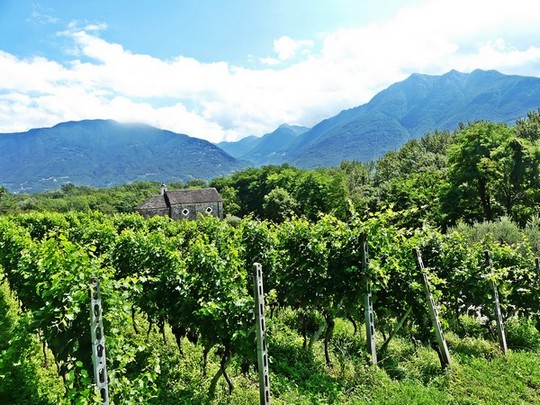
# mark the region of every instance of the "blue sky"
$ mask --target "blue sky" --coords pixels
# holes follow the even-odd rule
[[[284,123],[310,126],[343,110],[365,103],[379,91],[413,73],[442,74],[451,69],[467,72],[477,69],[499,69],[502,73],[540,76],[540,6],[536,0],[444,0],[366,0],[198,0],[46,0],[0,0],[0,132],[16,132],[72,120],[102,118],[142,122],[213,141],[234,140],[250,134],[261,135]]]

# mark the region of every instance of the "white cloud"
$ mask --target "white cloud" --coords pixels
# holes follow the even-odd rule
[[[46,9],[41,5],[34,3],[32,6],[32,11],[31,16],[28,21],[36,25],[56,24],[60,22],[60,19],[50,14],[52,10]]]
[[[275,56],[260,59],[261,67],[253,68],[232,65],[226,62],[205,63],[183,56],[165,60],[148,55],[134,53],[117,44],[106,41],[99,35],[107,26],[99,25],[80,27],[74,24],[61,34],[72,40],[72,59],[62,64],[40,57],[21,59],[0,50],[0,132],[20,131],[39,126],[53,125],[62,121],[92,118],[109,118],[131,121],[141,121],[160,127],[215,141],[268,132],[284,122],[311,126],[341,110],[365,103],[377,92],[412,73],[441,74],[453,68],[467,72],[477,68],[498,69],[505,73],[540,76],[540,9],[533,0],[498,1],[432,0],[415,7],[403,8],[391,19],[383,23],[343,29],[327,34],[319,40],[296,40],[284,35],[273,42]]]
[[[314,45],[314,41],[310,40],[295,40],[287,36],[283,36],[273,41],[273,49],[277,57],[265,57],[259,59],[262,64],[274,66],[281,64],[282,62],[294,60],[296,57],[300,56],[305,57],[309,55]]]
[[[287,36],[283,36],[273,42],[274,50],[277,54],[279,60],[284,61],[288,60],[294,57],[302,50],[306,50],[313,47],[313,41],[305,40],[301,40],[297,41]]]

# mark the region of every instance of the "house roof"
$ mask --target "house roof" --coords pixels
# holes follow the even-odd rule
[[[215,188],[205,188],[201,189],[190,189],[174,191],[166,191],[167,195],[171,204],[171,205],[180,204],[200,203],[213,202],[219,202],[223,201],[220,195]]]
[[[191,189],[172,191],[165,191],[166,195],[153,195],[144,203],[135,208],[138,210],[153,209],[164,209],[168,208],[166,197],[169,199],[170,205],[185,204],[207,203],[212,202],[223,202],[222,198],[215,188],[204,188],[202,189]]]
[[[163,195],[152,195],[147,201],[140,205],[136,207],[136,210],[157,209],[166,209],[167,205],[165,199]]]

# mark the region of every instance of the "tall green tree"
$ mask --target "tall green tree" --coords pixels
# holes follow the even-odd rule
[[[279,223],[295,215],[298,209],[298,203],[294,197],[286,190],[280,187],[277,187],[264,197],[263,209],[264,209],[266,218],[272,221]]]
[[[378,160],[375,165],[374,183],[376,192],[372,199],[378,198],[376,206],[373,211],[381,211],[386,206],[392,206],[394,210],[400,212],[400,215],[395,217],[396,225],[412,228],[420,227],[426,222],[436,225],[444,224],[444,213],[441,209],[440,195],[446,183],[447,160],[447,151],[453,137],[449,132],[436,132],[432,134],[427,134],[419,139],[410,140],[397,151],[389,152]]]
[[[525,118],[522,118],[517,121],[515,128],[519,137],[527,139],[533,142],[540,140],[540,109],[534,111],[530,111]]]
[[[496,159],[496,151],[513,136],[513,131],[508,125],[482,121],[478,121],[462,127],[457,133],[448,153],[449,169],[448,175],[449,181],[449,187],[446,197],[446,208],[454,220],[465,214],[467,220],[493,220],[496,216],[501,214],[501,209],[494,197],[497,191],[498,165]]]

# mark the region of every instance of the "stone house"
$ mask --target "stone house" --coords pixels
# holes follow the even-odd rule
[[[161,187],[161,194],[152,196],[144,203],[134,209],[146,218],[158,215],[168,216],[174,220],[189,219],[196,219],[199,213],[210,215],[223,219],[223,200],[221,196],[215,188],[189,189],[173,191],[168,191],[164,184]]]

